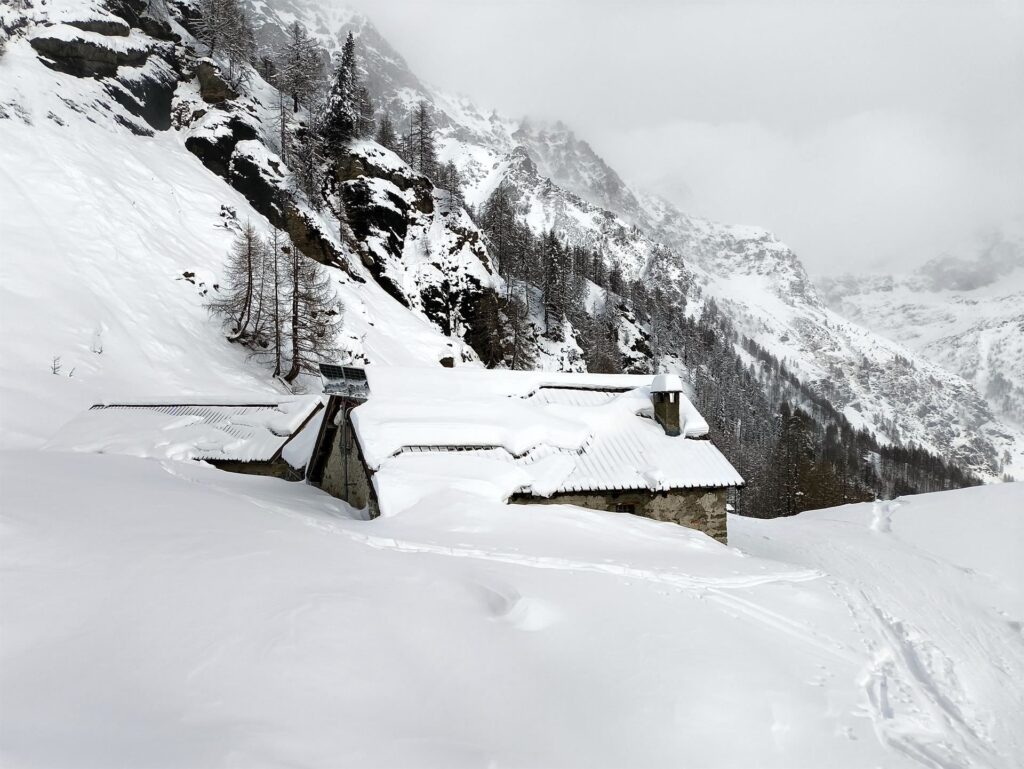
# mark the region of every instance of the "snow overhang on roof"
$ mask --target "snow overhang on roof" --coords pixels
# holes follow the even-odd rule
[[[275,459],[284,446],[322,404],[319,396],[305,396],[239,403],[222,398],[180,398],[97,404],[65,425],[43,448],[53,450],[120,454],[167,459],[251,462],[265,462]]]
[[[707,437],[708,425],[685,396],[677,376],[662,385],[672,387],[678,382],[684,439],[669,437],[653,418],[651,395],[654,377],[637,375],[554,374],[546,372],[517,372],[474,369],[395,369],[372,367],[366,369],[374,397],[351,413],[366,463],[374,470],[431,465],[438,475],[451,475],[456,465],[471,473],[487,467],[507,477],[494,463],[515,467],[520,481],[514,490],[546,496],[554,493],[638,489],[719,488],[743,485],[742,478]]]

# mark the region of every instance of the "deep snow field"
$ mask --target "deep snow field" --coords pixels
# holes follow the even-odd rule
[[[367,521],[317,489],[280,480],[227,474],[196,463],[30,450],[0,454],[2,578],[0,582],[0,763],[6,767],[328,767],[351,766],[512,767],[1018,767],[1024,764],[1024,655],[1021,545],[1024,541],[1024,484],[1007,484],[827,510],[771,521],[731,518],[728,548],[695,531],[638,518],[563,507],[504,506],[479,496],[434,492],[398,515]]]

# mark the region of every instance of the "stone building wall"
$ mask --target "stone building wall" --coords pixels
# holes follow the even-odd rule
[[[330,453],[325,466],[322,481],[320,485],[321,489],[336,497],[344,500],[357,509],[369,509],[371,519],[379,514],[368,468],[363,460],[349,417],[347,424],[335,431]],[[348,465],[348,484],[346,488],[346,457]]]
[[[652,492],[641,490],[580,493],[560,493],[547,498],[519,494],[512,497],[511,502],[519,504],[568,504],[598,510],[617,512],[628,512],[655,520],[671,522],[701,531],[723,543],[727,542],[726,508],[728,488],[714,489],[679,489],[662,492]]]

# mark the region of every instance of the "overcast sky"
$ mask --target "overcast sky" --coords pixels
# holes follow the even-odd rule
[[[811,271],[820,274],[860,268],[906,268],[944,251],[960,249],[975,236],[1011,222],[1024,227],[1024,0],[726,0],[694,2],[659,0],[353,0],[404,55],[423,80],[509,114],[565,120],[630,182],[665,194],[689,212],[729,222],[763,225],[794,247]]]

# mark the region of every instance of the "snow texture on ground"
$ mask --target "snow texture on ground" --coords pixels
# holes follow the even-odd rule
[[[1020,724],[1024,670],[1020,545],[1024,534],[1024,485],[1010,484],[809,513],[785,521],[730,520],[731,548],[688,529],[629,516],[558,506],[503,506],[467,490],[423,487],[418,503],[397,516],[365,522],[331,497],[303,484],[228,474],[191,462],[31,451],[0,455],[4,501],[0,530],[3,552],[0,755],[4,766],[389,766],[1014,767],[1024,762]]]

